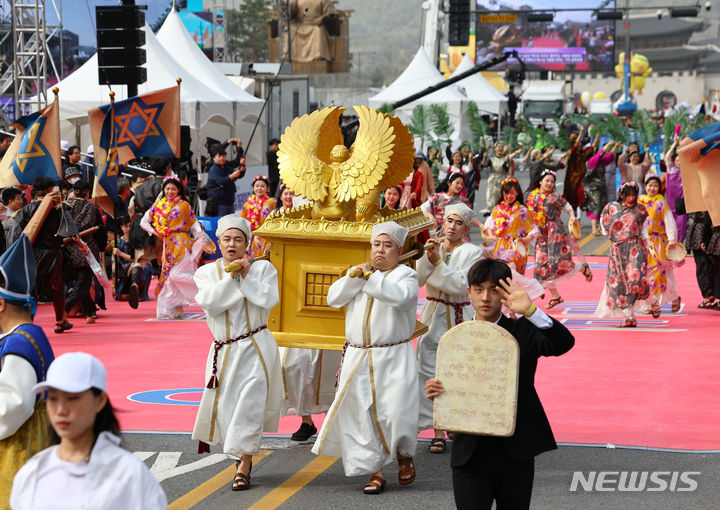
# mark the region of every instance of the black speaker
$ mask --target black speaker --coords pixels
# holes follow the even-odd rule
[[[448,41],[449,46],[465,46],[469,43],[471,10],[470,9],[470,0],[450,0],[449,5],[449,18]]]
[[[142,47],[145,43],[145,35],[142,29],[145,23],[145,6],[127,5],[114,6],[96,6],[96,29],[98,64],[98,78],[101,85],[106,83],[115,84],[137,85],[143,83],[147,80],[147,74],[145,68],[141,67],[146,61],[145,51]]]

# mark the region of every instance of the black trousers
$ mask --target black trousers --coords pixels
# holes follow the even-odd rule
[[[69,312],[77,303],[80,303],[80,310],[83,315],[92,315],[95,311],[95,306],[93,301],[90,296],[90,290],[93,280],[93,271],[88,267],[80,267],[75,269],[76,278],[74,284],[69,293],[66,299],[65,306],[65,310]]]
[[[692,251],[696,267],[696,279],[703,298],[714,297],[719,295],[715,293],[714,270],[714,266],[711,257],[704,251],[700,249],[693,249]]]
[[[713,279],[714,295],[717,299],[720,295],[720,256],[714,254],[712,257],[713,275]]]
[[[530,505],[534,475],[534,458],[519,462],[513,462],[508,458],[500,443],[494,443],[488,448],[477,448],[473,456],[468,463],[460,467],[452,467],[453,487],[456,506],[458,510],[471,510],[491,509],[494,500],[497,504],[497,510],[514,510],[529,509]]]

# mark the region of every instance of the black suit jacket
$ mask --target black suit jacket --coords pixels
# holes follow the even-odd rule
[[[451,460],[451,467],[460,467],[466,464],[478,448],[486,448],[496,442],[500,444],[512,462],[520,462],[557,447],[551,428],[535,388],[534,381],[538,358],[542,356],[559,356],[570,350],[574,344],[574,337],[566,327],[554,319],[552,328],[541,330],[524,317],[516,320],[501,316],[498,324],[512,334],[519,343],[520,352],[517,416],[515,432],[512,436],[504,438],[457,433],[453,441]]]

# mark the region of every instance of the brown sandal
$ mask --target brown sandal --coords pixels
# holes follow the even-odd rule
[[[587,263],[582,266],[582,272],[586,279],[586,282],[590,283],[593,279],[593,275],[590,269],[588,264]]]
[[[412,457],[402,457],[398,456],[398,464],[399,468],[398,477],[398,481],[400,485],[407,485],[411,484],[414,480],[416,476],[416,472]]]
[[[384,488],[386,484],[386,480],[379,476],[373,475],[371,479],[365,486],[363,490],[364,494],[371,494],[376,495],[381,493]]]
[[[622,323],[617,325],[618,328],[626,328],[637,327],[637,320],[635,319],[627,319]]]
[[[656,303],[652,305],[650,312],[653,318],[659,318],[661,314],[661,310],[659,305]]]
[[[250,474],[252,470],[252,462],[247,475],[240,472],[236,472],[231,485],[231,491],[241,491],[246,490],[250,488]],[[236,461],[235,464],[238,469],[240,465],[240,461]]]
[[[673,300],[672,305],[671,311],[672,313],[676,313],[680,310],[681,306],[681,297],[676,298],[678,299]]]
[[[559,298],[554,298],[550,300],[546,306],[547,309],[551,309],[560,304],[564,303],[564,299],[561,297],[557,297]]]

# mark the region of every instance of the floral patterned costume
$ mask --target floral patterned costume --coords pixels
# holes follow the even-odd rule
[[[453,195],[451,196],[443,192],[431,196],[420,207],[422,211],[432,214],[439,226],[443,225],[445,208],[449,206],[462,203],[470,207],[471,207],[469,200],[465,197],[461,195]],[[464,242],[469,242],[469,236],[465,236],[463,239]]]
[[[190,234],[192,227],[196,222],[196,218],[189,203],[181,199],[169,200],[163,196],[150,210],[150,220],[153,227],[163,240],[163,261],[162,268],[155,291],[156,297],[160,294],[171,270],[185,255],[191,253],[193,243]]]
[[[499,205],[494,207],[486,225],[498,239],[495,244],[494,255],[510,264],[514,264],[517,272],[523,275],[527,264],[527,252],[523,255],[515,250],[515,240],[523,240],[527,244],[537,235],[538,229],[532,223],[532,217],[525,206],[516,201],[509,205],[503,200]]]
[[[253,193],[247,200],[242,209],[238,214],[242,217],[246,218],[251,224],[252,231],[254,231],[262,225],[265,219],[276,207],[276,199],[266,195],[260,198]],[[266,242],[262,237],[253,236],[251,248],[248,251],[250,257],[257,257],[263,254],[266,250]]]
[[[645,300],[656,302],[650,292],[650,287],[646,276],[648,272],[646,243],[642,237],[643,227],[648,215],[645,207],[640,203],[629,209],[617,202],[611,202],[604,207],[600,220],[603,231],[608,233],[611,244],[606,283],[595,313],[595,317],[616,317],[632,319],[636,310],[643,310],[646,306]]]
[[[572,210],[567,200],[554,191],[550,193],[543,193],[537,187],[529,195],[527,201],[527,208],[535,225],[540,229],[535,248],[535,257],[534,278],[546,286],[551,282],[570,277],[582,268],[585,262],[584,257],[578,254],[577,243],[569,234],[561,218],[562,210]],[[572,260],[573,252],[578,255],[580,262],[576,264]]]
[[[649,241],[652,247],[648,253],[648,272],[647,276],[652,294],[656,296],[661,303],[672,301],[678,297],[674,277],[672,261],[666,257],[666,249],[669,243],[677,240],[677,230],[673,215],[663,195],[657,194],[653,196],[641,195],[637,201],[644,206],[648,214],[645,224],[649,237]]]

